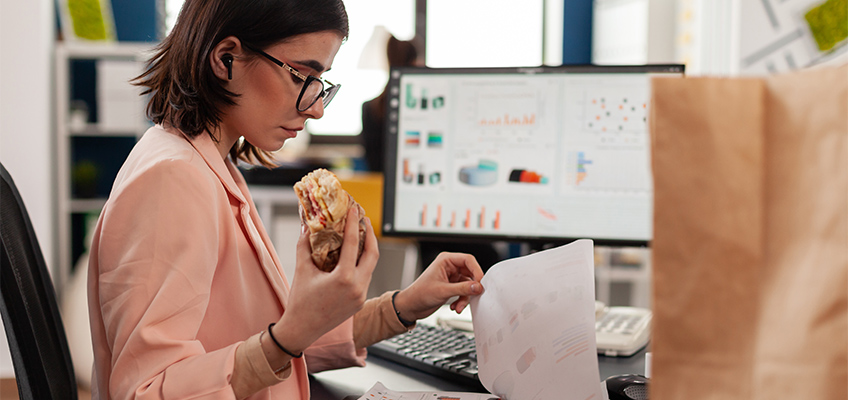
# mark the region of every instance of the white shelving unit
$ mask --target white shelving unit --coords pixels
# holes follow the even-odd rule
[[[651,253],[649,248],[624,248],[616,249],[604,247],[596,247],[595,267],[596,299],[608,305],[612,303],[613,293],[613,284],[623,283],[630,286],[630,297],[626,305],[645,308],[651,308]]]
[[[139,137],[148,125],[140,117],[137,128],[123,129],[108,129],[97,123],[71,127],[71,63],[75,60],[114,60],[139,62],[139,72],[151,53],[154,43],[78,43],[68,42],[57,44],[55,50],[55,107],[54,111],[55,137],[55,167],[57,208],[56,269],[53,273],[55,287],[60,291],[69,278],[72,267],[76,260],[72,260],[72,215],[76,213],[98,212],[105,204],[106,198],[74,198],[72,191],[72,139],[76,137],[104,138],[111,137]],[[107,147],[102,151],[110,151]]]

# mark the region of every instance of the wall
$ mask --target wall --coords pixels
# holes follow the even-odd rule
[[[51,110],[52,54],[54,35],[54,3],[50,0],[4,1],[0,2],[0,160],[13,177],[26,205],[45,258],[49,264],[53,264],[54,233],[52,229],[54,186],[51,132]],[[4,331],[0,330],[0,377],[14,376]]]

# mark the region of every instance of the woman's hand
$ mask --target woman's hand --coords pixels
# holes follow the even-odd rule
[[[411,285],[399,293],[395,299],[395,306],[401,317],[405,320],[412,321],[427,317],[453,297],[459,296],[451,305],[451,309],[459,313],[469,304],[469,296],[483,294],[483,288],[480,281],[484,275],[480,266],[474,257],[468,254],[442,252],[433,262]]]
[[[308,229],[302,233],[297,244],[297,254],[296,269],[283,315],[273,330],[275,337],[289,350],[295,352],[302,351],[316,340],[349,318],[362,307],[366,299],[371,276],[379,257],[378,245],[370,221],[365,217],[366,232],[364,248],[358,263],[357,258],[359,238],[358,211],[356,207],[351,207],[347,216],[339,263],[331,273],[321,271],[312,261]]]

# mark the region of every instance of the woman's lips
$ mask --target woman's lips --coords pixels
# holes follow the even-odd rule
[[[290,138],[294,138],[297,136],[298,132],[302,130],[303,128],[290,129],[285,127],[281,127],[288,135]]]

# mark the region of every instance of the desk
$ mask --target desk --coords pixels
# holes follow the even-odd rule
[[[340,370],[328,371],[310,375],[310,385],[313,400],[340,400],[348,396],[353,396],[357,398],[363,394],[378,381],[383,383],[389,389],[401,391],[452,391],[467,392],[476,390],[441,378],[430,375],[402,365],[373,356],[369,356],[366,361],[368,365],[363,368],[352,367]],[[614,357],[598,356],[601,381],[611,376],[622,374],[644,374],[645,368],[645,348],[639,352],[630,357]]]

